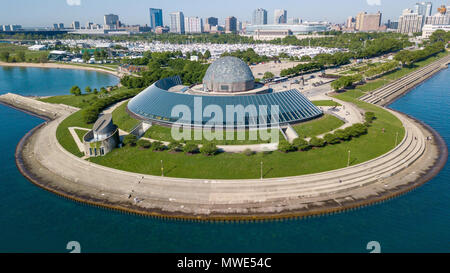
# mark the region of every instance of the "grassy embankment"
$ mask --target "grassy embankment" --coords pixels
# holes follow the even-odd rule
[[[0,43],[0,56],[2,52],[9,52],[9,59],[7,60],[2,60],[0,61],[13,62],[28,62],[33,63],[46,62],[49,51],[34,51],[28,50],[28,46],[22,46],[6,43]],[[19,52],[24,52],[24,60],[19,60],[18,57]]]
[[[260,162],[264,162],[264,178],[292,176],[321,172],[346,167],[348,151],[351,150],[351,165],[358,164],[377,157],[394,148],[396,135],[398,131],[400,141],[404,136],[404,130],[400,121],[387,111],[379,107],[358,101],[347,94],[341,94],[337,98],[354,103],[365,110],[374,112],[377,118],[371,126],[368,134],[352,140],[335,145],[329,145],[323,148],[313,149],[306,152],[295,152],[286,154],[279,152],[258,153],[250,156],[238,153],[234,154],[224,153],[211,157],[207,157],[200,154],[192,155],[186,155],[182,153],[154,152],[147,150],[141,150],[136,147],[126,147],[117,149],[103,157],[90,159],[92,162],[127,171],[156,175],[161,175],[160,164],[163,159],[165,169],[164,174],[171,177],[179,177],[213,179],[240,179],[258,178],[260,174]],[[381,132],[384,127],[385,133]]]

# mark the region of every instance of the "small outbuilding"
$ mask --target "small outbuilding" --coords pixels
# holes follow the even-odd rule
[[[119,132],[118,128],[113,122],[111,114],[104,114],[96,121],[94,125],[92,130],[87,133],[83,138],[83,142],[85,149],[85,155],[89,157],[93,157],[102,156],[110,152],[119,145],[120,141]]]

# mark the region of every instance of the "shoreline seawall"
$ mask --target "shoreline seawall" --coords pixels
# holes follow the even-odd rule
[[[0,61],[0,66],[7,67],[25,67],[34,68],[55,69],[66,69],[91,71],[109,74],[114,76],[120,79],[121,78],[121,74],[115,71],[113,71],[96,67],[90,67],[73,65],[69,64],[49,63],[8,63]]]
[[[380,195],[378,194],[366,197],[361,200],[355,200],[347,202],[336,203],[331,199],[323,200],[331,202],[325,202],[321,207],[309,208],[306,210],[290,210],[267,213],[249,213],[219,214],[203,215],[187,214],[155,209],[146,209],[132,204],[128,204],[117,202],[112,202],[91,196],[69,191],[65,191],[61,188],[51,186],[51,182],[45,181],[37,174],[30,173],[30,169],[24,163],[27,157],[24,153],[24,148],[28,142],[44,124],[39,125],[29,132],[24,137],[19,143],[16,150],[16,159],[18,167],[22,174],[34,184],[49,191],[69,199],[79,202],[86,203],[91,205],[135,214],[164,218],[170,218],[187,220],[236,221],[245,221],[264,220],[288,218],[298,218],[311,217],[315,215],[326,215],[355,209],[383,202],[407,193],[422,185],[434,177],[444,166],[448,156],[448,151],[445,142],[439,134],[427,125],[412,118],[416,122],[428,133],[433,135],[434,144],[437,148],[437,158],[433,164],[423,169],[423,172],[413,181],[394,188]]]

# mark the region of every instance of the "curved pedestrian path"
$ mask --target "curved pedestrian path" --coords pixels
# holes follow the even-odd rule
[[[136,206],[144,210],[156,210],[168,213],[180,213],[194,215],[202,215],[236,213],[275,213],[287,210],[306,209],[313,204],[317,206],[323,205],[325,201],[335,199],[337,203],[347,200],[356,200],[362,196],[377,195],[372,186],[387,187],[389,178],[403,171],[422,156],[427,147],[424,133],[413,121],[401,114],[390,111],[401,120],[405,128],[405,136],[393,150],[375,159],[342,169],[327,172],[294,177],[246,180],[216,180],[173,178],[132,173],[100,166],[81,159],[67,152],[56,140],[56,128],[66,115],[46,124],[33,135],[33,154],[43,169],[69,182],[65,184],[74,193],[96,193],[96,199],[104,199],[106,203],[118,203],[125,207]]]

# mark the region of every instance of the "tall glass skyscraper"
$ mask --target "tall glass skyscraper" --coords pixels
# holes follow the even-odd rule
[[[263,25],[267,24],[267,12],[265,9],[259,8],[255,10],[254,9],[252,20],[252,24],[255,25]]]
[[[162,9],[160,9],[150,8],[150,28],[154,29],[159,26],[163,26],[163,18]]]

